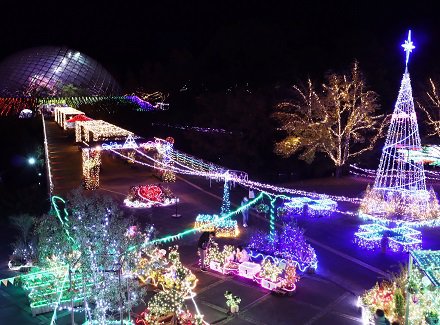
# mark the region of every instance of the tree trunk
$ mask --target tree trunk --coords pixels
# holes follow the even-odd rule
[[[336,178],[340,178],[343,174],[343,166],[336,166],[335,172],[335,176]]]

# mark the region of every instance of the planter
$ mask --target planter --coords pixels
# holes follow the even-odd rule
[[[230,309],[231,313],[234,314],[239,312],[239,306],[237,305],[233,305],[235,306],[231,306]]]
[[[261,281],[261,285],[263,288],[273,291],[271,290],[275,290],[281,287],[281,281],[273,282],[269,280],[265,279],[262,279]]]
[[[237,263],[233,262],[228,262],[223,268],[223,270],[224,274],[229,275],[234,275],[238,273],[239,267]]]
[[[216,261],[211,261],[209,266],[211,270],[216,271],[222,274],[224,274],[224,269],[222,265],[221,266],[220,262]]]
[[[286,292],[289,293],[294,293],[292,292],[296,291],[296,285],[294,285],[291,287],[283,286],[281,289]]]
[[[251,262],[244,262],[239,265],[239,275],[246,278],[250,279],[254,279],[255,275],[259,272],[260,272],[261,268],[260,264],[255,263]]]
[[[263,279],[258,272],[256,275],[255,273],[253,280],[259,284],[261,284],[262,279]]]

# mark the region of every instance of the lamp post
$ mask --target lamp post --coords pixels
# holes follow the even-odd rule
[[[178,203],[178,199],[176,195],[175,200],[175,213],[173,214],[172,215],[173,218],[180,218],[181,216],[182,215],[178,214],[178,209],[177,211]]]

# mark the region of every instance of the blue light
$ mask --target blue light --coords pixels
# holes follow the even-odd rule
[[[368,224],[359,226],[359,231],[355,233],[354,241],[359,247],[373,250],[381,247],[384,236],[388,237],[387,246],[394,252],[407,252],[410,250],[414,250],[421,249],[422,245],[422,235],[420,231],[404,226],[400,226],[393,228],[386,227],[379,224]]]

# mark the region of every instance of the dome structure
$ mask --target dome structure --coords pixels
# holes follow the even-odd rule
[[[83,53],[63,47],[39,47],[22,51],[11,56],[0,63],[0,97],[62,97],[93,96],[120,95],[120,87],[114,79],[105,68],[96,61]]]

